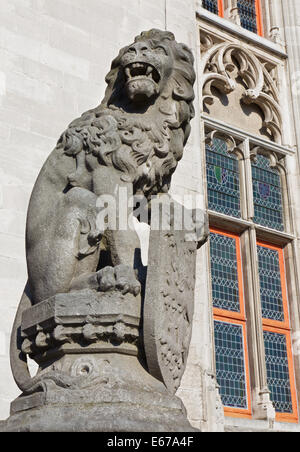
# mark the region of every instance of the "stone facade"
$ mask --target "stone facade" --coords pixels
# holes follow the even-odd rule
[[[24,240],[26,213],[30,194],[40,168],[56,143],[57,138],[71,120],[85,111],[96,106],[103,97],[107,69],[119,50],[143,30],[158,28],[173,31],[178,42],[184,42],[193,50],[196,61],[197,80],[195,105],[196,113],[186,151],[172,180],[172,194],[179,198],[185,194],[197,194],[201,208],[207,208],[204,153],[204,121],[211,131],[216,129],[245,142],[254,139],[257,145],[265,144],[270,151],[286,156],[288,187],[286,210],[289,218],[288,233],[280,235],[282,244],[287,244],[286,261],[290,273],[288,290],[292,328],[292,337],[297,339],[300,329],[298,301],[300,291],[299,280],[300,193],[298,156],[300,111],[299,86],[300,60],[296,0],[263,0],[264,39],[241,28],[236,13],[236,2],[232,0],[225,1],[225,19],[205,11],[200,0],[91,0],[3,0],[0,6],[0,140],[1,144],[0,159],[0,420],[8,417],[10,403],[19,393],[11,375],[9,361],[9,337],[16,309],[27,279]],[[266,377],[258,364],[253,370],[254,374],[253,398],[254,404],[261,406],[252,419],[225,417],[215,377],[212,306],[209,273],[209,246],[205,245],[198,253],[193,332],[187,368],[178,392],[187,409],[189,420],[193,426],[204,431],[249,431],[266,430],[300,431],[298,423],[274,422],[274,414],[267,395],[260,395]],[[202,109],[202,96],[204,63],[212,37],[215,44],[234,45],[239,56],[241,47],[255,56],[255,64],[265,66],[270,76],[270,91],[276,85],[278,92],[276,111],[280,114],[269,119],[276,140],[266,145],[265,135],[260,135],[261,115],[258,104],[244,112],[247,124],[238,111],[236,102],[237,90],[229,95],[230,108],[215,103],[208,113]],[[294,363],[297,384],[300,392],[299,352],[294,346]]]

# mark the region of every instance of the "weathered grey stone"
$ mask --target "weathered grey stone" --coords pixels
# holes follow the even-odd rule
[[[147,362],[150,373],[164,383],[171,393],[175,393],[179,386],[186,365],[187,355],[191,337],[194,306],[194,296],[197,241],[189,239],[189,235],[185,229],[176,230],[172,226],[169,230],[151,231],[147,273],[147,278],[144,309],[144,343]]]
[[[75,354],[72,368],[77,370],[77,374],[72,377],[72,382],[68,381],[65,373],[65,387],[55,385],[53,374],[43,377],[44,390],[20,397],[13,402],[11,408],[11,416],[4,427],[5,431],[194,431],[187,422],[185,409],[179,398],[170,395],[162,383],[153,378],[138,362],[137,357],[121,355],[116,353],[98,354],[98,358],[93,354],[82,357]],[[56,369],[56,379],[59,374]]]
[[[23,313],[22,332],[24,338],[22,346],[23,351],[36,360],[40,366],[37,376],[33,378],[25,385],[23,394],[11,403],[11,416],[6,423],[0,425],[0,431],[194,431],[187,421],[185,409],[180,399],[172,395],[162,383],[150,375],[145,368],[141,354],[141,345],[139,340],[140,304],[132,294],[123,295],[119,292],[102,293],[84,290],[67,294],[60,294],[33,306]]]
[[[195,219],[191,211],[189,218],[189,230],[176,231],[172,215],[169,219],[170,231],[159,230],[151,232],[149,269],[146,281],[145,316],[141,318],[144,289],[138,237],[130,222],[124,230],[120,225],[122,214],[119,204],[116,211],[116,227],[99,225],[99,197],[108,195],[114,197],[125,189],[128,197],[143,195],[153,220],[153,195],[160,201],[160,194],[166,193],[190,132],[190,121],[194,114],[193,106],[195,77],[192,52],[183,44],[178,44],[172,33],[154,29],[140,34],[132,44],[122,49],[112,65],[106,79],[108,87],[101,105],[72,122],[63,134],[42,169],[33,190],[29,206],[26,235],[28,274],[28,282],[17,313],[11,339],[11,361],[14,377],[23,394],[11,404],[11,416],[2,429],[10,431],[191,431],[182,402],[171,394],[178,388],[185,366],[191,333],[196,247],[204,242],[207,236],[205,216]],[[38,374],[31,379],[27,365],[27,355],[39,364]],[[158,259],[160,249],[166,254],[163,260]],[[129,219],[134,210],[130,206]],[[162,316],[158,315],[162,304]]]
[[[23,338],[22,351],[40,363],[44,363],[57,355],[75,353],[99,353],[116,352],[137,355],[138,349],[140,314],[141,307],[139,299],[130,294],[125,295],[115,291],[103,293],[87,289],[82,291],[77,291],[66,294],[59,294],[32,307],[23,313],[22,324],[22,334]]]

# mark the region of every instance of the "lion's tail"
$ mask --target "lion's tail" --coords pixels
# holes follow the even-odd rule
[[[10,345],[10,359],[11,367],[14,379],[19,388],[23,391],[26,389],[31,379],[31,376],[28,367],[27,358],[26,354],[23,353],[21,349],[22,340],[21,339],[21,326],[22,314],[24,311],[32,306],[28,284],[27,283],[19,304],[12,329]]]

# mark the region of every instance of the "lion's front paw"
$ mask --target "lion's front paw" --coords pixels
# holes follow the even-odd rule
[[[120,264],[114,268],[115,272],[116,284],[116,288],[124,294],[128,293],[132,293],[134,295],[139,295],[141,287],[136,275],[135,271],[130,267],[123,264]]]
[[[114,269],[113,267],[108,266],[104,268],[97,272],[97,277],[99,289],[104,292],[115,288],[116,282],[115,280]]]
[[[97,272],[97,277],[100,291],[104,292],[110,290],[118,290],[122,292],[122,294],[130,293],[136,296],[140,293],[141,287],[134,270],[128,266],[121,264],[115,267],[106,267]]]

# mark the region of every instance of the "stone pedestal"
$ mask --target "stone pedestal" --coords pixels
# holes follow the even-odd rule
[[[65,294],[60,294],[32,307],[23,313],[22,324],[22,350],[39,364],[38,374],[29,381],[23,394],[11,403],[11,417],[0,426],[0,431],[27,431],[36,432],[43,431],[124,432],[129,431],[182,432],[195,431],[187,421],[185,409],[180,399],[168,392],[164,384],[150,375],[145,368],[140,341],[140,317],[141,303],[140,298],[129,294],[123,295],[119,292],[102,293],[90,290],[86,290]]]

